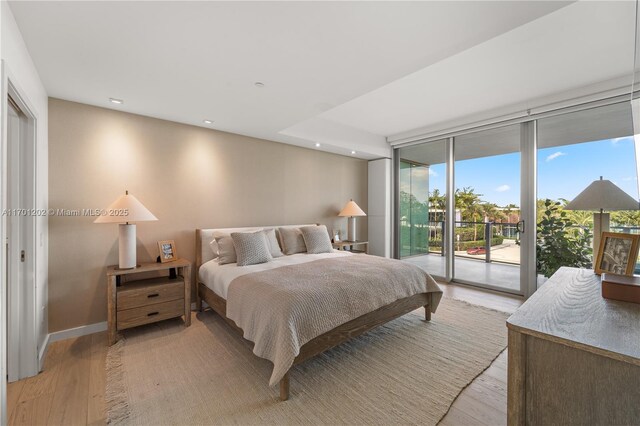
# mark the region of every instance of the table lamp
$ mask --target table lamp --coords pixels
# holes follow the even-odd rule
[[[356,217],[361,216],[366,216],[365,212],[351,199],[340,212],[339,215],[341,217],[349,217],[348,222],[348,241],[357,241],[356,236]]]
[[[594,254],[593,258],[595,264],[598,254],[602,232],[608,232],[610,224],[610,217],[609,213],[604,211],[637,210],[640,208],[638,201],[633,198],[609,180],[603,180],[602,175],[600,179],[593,182],[564,207],[565,210],[571,210],[594,211],[594,231],[593,250]]]
[[[136,224],[130,222],[153,221],[158,220],[140,201],[126,191],[125,195],[121,196],[106,208],[108,214],[99,216],[93,223],[119,223],[119,269],[132,269],[136,267]]]

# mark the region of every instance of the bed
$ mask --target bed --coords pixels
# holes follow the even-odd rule
[[[257,231],[263,227],[250,228],[196,229],[197,310],[202,310],[203,301],[246,339],[253,343],[253,354],[273,361],[274,367],[269,385],[279,384],[281,401],[289,398],[289,377],[291,368],[333,347],[420,307],[425,307],[425,321],[430,320],[443,294],[435,282],[427,273],[416,267],[399,261],[335,250],[331,253],[311,254],[302,253],[287,255],[259,265],[238,266],[234,263],[219,265],[210,246],[215,231],[227,233]],[[306,225],[288,225],[292,228]]]

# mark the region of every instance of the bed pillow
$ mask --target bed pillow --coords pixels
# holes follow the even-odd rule
[[[237,257],[237,266],[244,266],[264,263],[269,262],[272,258],[270,251],[270,247],[266,235],[263,231],[257,231],[259,232],[245,233],[235,232],[231,234]]]
[[[211,242],[209,244],[212,251],[213,256],[212,259],[216,259],[218,256],[218,245],[214,237]]]
[[[273,258],[277,258],[283,256],[276,234],[275,229],[273,228],[267,228],[262,231],[264,233],[270,248],[270,253]]]
[[[218,263],[221,265],[232,263],[236,263],[237,259],[236,253],[232,238],[229,234],[219,233],[217,232],[213,234],[218,247]]]
[[[322,225],[317,226],[311,226],[301,227],[300,230],[302,234],[307,251],[309,254],[328,253],[333,252],[333,248],[326,226]]]
[[[293,227],[282,227],[278,229],[282,241],[284,254],[289,255],[306,252],[307,250],[302,234],[299,228]]]

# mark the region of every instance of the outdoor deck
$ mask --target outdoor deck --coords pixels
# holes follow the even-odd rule
[[[519,265],[493,262],[488,263],[483,260],[466,258],[456,255],[454,263],[454,271],[455,279],[489,285],[495,287],[506,289],[513,291],[519,291],[520,287],[520,270]],[[443,277],[445,274],[445,257],[438,254],[428,254],[426,255],[415,256],[404,258],[403,260],[420,267],[434,276],[439,276]]]

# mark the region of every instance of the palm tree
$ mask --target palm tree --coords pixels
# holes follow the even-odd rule
[[[436,189],[435,188],[429,197],[429,201],[430,207],[442,213],[446,210],[446,197],[440,194],[440,190]],[[437,215],[433,218],[438,221]]]
[[[507,216],[507,221],[511,222],[511,215],[517,212],[518,214],[520,210],[519,208],[516,204],[510,203],[511,204],[507,204],[504,208],[504,211]]]
[[[481,198],[482,194],[476,194],[474,188],[470,187],[465,187],[461,190],[456,188],[455,197],[456,208],[461,208],[462,218],[464,221],[465,217],[467,221],[476,222],[483,211],[481,206],[482,202]],[[474,240],[477,240],[477,228],[474,223]]]

